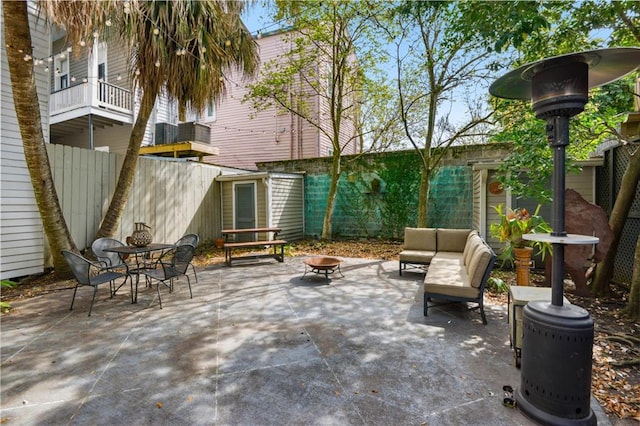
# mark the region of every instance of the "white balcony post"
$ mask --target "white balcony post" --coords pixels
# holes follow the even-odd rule
[[[88,56],[87,65],[88,74],[87,95],[87,100],[89,104],[93,107],[98,107],[98,81],[97,77],[98,73],[98,66],[97,62],[98,56],[98,41],[94,40],[91,52]]]

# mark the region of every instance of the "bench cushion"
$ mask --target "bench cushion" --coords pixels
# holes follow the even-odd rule
[[[405,230],[403,250],[418,250],[436,252],[436,229],[432,228],[411,228],[407,227]]]
[[[469,285],[469,279],[462,263],[463,262],[461,253],[445,252],[443,253],[439,252],[432,261],[424,281],[424,292],[431,294],[440,294],[448,296],[474,298],[479,295],[478,289],[474,288]]]
[[[403,250],[399,256],[400,261],[402,262],[426,264],[429,264],[435,255],[435,251],[411,250]]]
[[[469,234],[472,230],[468,229],[447,229],[437,228],[437,252],[458,252],[462,255]]]

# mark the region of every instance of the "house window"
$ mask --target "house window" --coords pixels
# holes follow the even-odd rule
[[[65,89],[69,87],[68,82],[68,74],[65,74],[60,76],[60,89]]]
[[[206,107],[203,113],[200,117],[199,121],[206,122],[211,122],[216,120],[216,110],[214,102],[210,102]]]
[[[60,90],[65,89],[69,87],[69,65],[68,58],[64,57],[60,58],[56,56],[56,71],[55,86],[55,90]]]

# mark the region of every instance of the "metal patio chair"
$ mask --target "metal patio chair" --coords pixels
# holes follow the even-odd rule
[[[94,288],[93,295],[88,315],[91,316],[92,308],[98,288],[102,284],[109,283],[110,287],[110,294],[111,299],[117,290],[115,287],[115,281],[119,278],[125,277],[124,281],[118,288],[125,284],[130,275],[114,271],[110,267],[105,267],[101,264],[89,260],[80,255],[67,250],[62,250],[61,252],[65,258],[71,269],[77,282],[74,291],[70,308],[72,311],[78,287],[82,285],[86,286],[90,286]],[[130,280],[132,295],[133,293],[133,287],[132,280]]]
[[[193,297],[189,277],[186,272],[194,255],[195,247],[190,244],[182,244],[162,254],[156,263],[156,268],[152,269],[144,269],[139,272],[143,274],[150,280],[154,280],[158,281],[157,286],[157,292],[159,300],[160,309],[162,309],[162,302],[159,288],[161,283],[169,288],[169,292],[173,292],[173,283],[174,279],[183,276],[187,278],[188,285],[191,299]]]
[[[126,245],[118,240],[110,238],[99,238],[92,243],[91,248],[98,262],[101,263],[105,267],[114,269],[123,267],[127,268],[128,266],[122,259],[118,253],[106,251],[104,250],[115,247],[122,247]]]
[[[174,245],[178,246],[185,244],[189,244],[191,245],[195,248],[194,249],[198,246],[199,242],[199,236],[196,234],[186,234],[178,240]],[[198,281],[198,277],[197,279],[196,271],[194,265],[190,261],[190,265],[192,269],[196,284]]]

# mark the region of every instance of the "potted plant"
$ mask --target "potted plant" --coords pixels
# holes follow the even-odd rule
[[[547,253],[551,253],[551,244],[537,241],[531,241],[523,239],[523,235],[531,233],[547,233],[551,232],[551,228],[545,220],[539,215],[540,205],[538,205],[534,214],[530,214],[526,208],[510,209],[505,210],[502,204],[493,207],[500,217],[500,222],[491,224],[490,229],[491,236],[506,244],[503,251],[499,257],[501,260],[506,261],[513,265],[515,259],[518,285],[528,285],[528,270],[531,264],[531,259],[534,249],[544,258]]]

